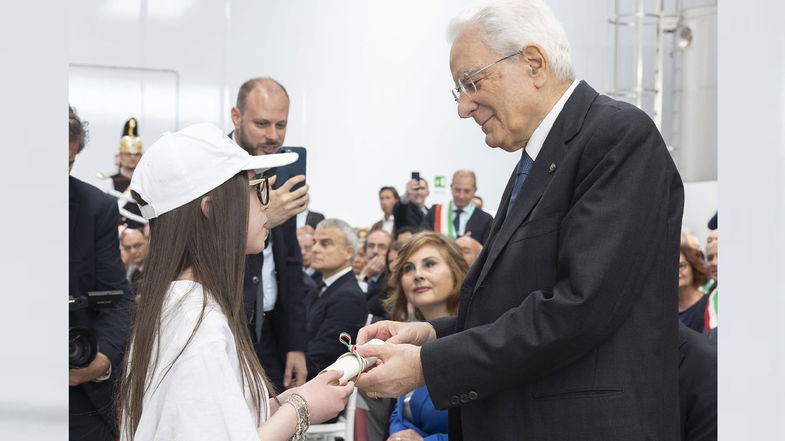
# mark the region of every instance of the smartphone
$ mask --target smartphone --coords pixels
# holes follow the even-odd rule
[[[414,180],[419,181],[420,179],[420,173],[417,171],[412,171],[411,174],[411,179]]]
[[[293,163],[275,168],[276,181],[274,188],[279,188],[289,179],[298,175],[306,175],[306,164],[307,152],[305,147],[294,147],[282,146],[277,149],[276,153],[283,153],[294,152],[299,154],[298,159]],[[305,181],[304,181],[292,187],[291,192],[305,185]]]

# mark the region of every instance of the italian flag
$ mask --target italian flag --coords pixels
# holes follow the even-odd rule
[[[453,213],[452,204],[447,204],[447,208],[442,204],[435,205],[434,228],[435,232],[444,234],[454,239],[457,238],[457,233],[454,228],[452,220],[453,218]]]

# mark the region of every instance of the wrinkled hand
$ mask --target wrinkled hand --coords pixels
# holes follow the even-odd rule
[[[385,320],[364,327],[359,330],[356,343],[358,346],[362,345],[375,338],[379,339],[388,343],[405,343],[419,346],[436,338],[436,333],[434,328],[427,322],[400,322]]]
[[[278,177],[274,176],[268,180],[271,188],[269,204],[267,205],[266,212],[268,220],[264,227],[270,229],[280,225],[292,217],[304,211],[307,207],[309,200],[308,192],[309,188],[307,184],[294,191],[290,191],[293,186],[305,181],[305,175],[298,175],[288,179],[279,189],[272,189]]]
[[[310,424],[318,424],[334,417],[338,415],[345,407],[349,397],[354,390],[354,382],[350,381],[342,386],[333,386],[328,383],[332,382],[336,382],[341,378],[342,373],[338,371],[328,371],[318,375],[296,390],[308,403],[310,418]]]
[[[386,260],[385,256],[381,255],[376,255],[368,261],[366,265],[361,271],[361,276],[368,277],[370,278],[375,276],[382,272],[382,271],[386,266]]]
[[[283,379],[283,386],[288,389],[294,387],[300,386],[304,384],[307,376],[307,370],[305,358],[305,353],[300,351],[292,351],[287,353],[286,360],[285,371]]]
[[[364,357],[377,357],[377,362],[373,367],[359,376],[356,385],[372,396],[394,398],[425,385],[425,381],[420,359],[420,347],[409,344],[388,344],[379,345],[365,345],[358,348],[358,353]]]
[[[407,429],[391,434],[387,441],[422,441],[423,439],[417,432],[411,429]]]
[[[77,386],[95,379],[106,373],[110,366],[110,362],[107,356],[99,352],[91,364],[84,368],[76,369],[69,369],[69,386]]]

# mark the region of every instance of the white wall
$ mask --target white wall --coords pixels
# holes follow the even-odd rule
[[[405,0],[394,2],[292,0],[287,2],[182,0],[165,2],[142,0],[83,0],[72,7],[70,17],[70,63],[75,64],[122,66],[176,72],[179,82],[178,122],[171,115],[172,80],[161,72],[140,72],[78,67],[71,69],[71,101],[92,125],[92,142],[78,160],[73,174],[97,183],[95,171],[110,171],[123,123],[129,115],[140,117],[141,136],[148,146],[164,131],[199,121],[210,121],[230,130],[229,111],[240,83],[253,76],[270,75],[282,82],[291,94],[290,121],[286,144],[308,146],[312,209],[365,227],[380,217],[376,193],[382,185],[402,186],[414,169],[432,182],[435,175],[449,176],[460,167],[477,171],[479,192],[492,212],[496,210],[504,185],[519,156],[487,148],[476,123],[459,119],[449,90],[452,86],[448,63],[447,23],[457,12],[479,1],[425,1]],[[562,0],[550,2],[566,28],[572,44],[577,75],[602,92],[610,90],[612,53],[612,27],[606,23],[612,8],[608,1],[580,2]],[[93,76],[107,71],[117,83],[139,76],[138,85],[120,87],[125,98],[90,90],[110,83],[96,84]],[[144,100],[144,90],[155,86],[168,97],[158,106]],[[430,203],[450,197],[445,189],[432,195]]]
[[[719,204],[722,214],[719,249],[721,254],[719,279],[722,292],[720,319],[719,355],[720,441],[747,440],[785,440],[785,338],[783,279],[785,236],[785,96],[785,39],[781,19],[785,14],[785,3],[760,0],[744,2],[722,2],[719,12],[720,50],[718,77],[720,86],[718,122],[720,199]],[[739,55],[756,63],[739,63]]]

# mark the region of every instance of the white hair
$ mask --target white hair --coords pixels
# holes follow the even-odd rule
[[[354,259],[358,251],[359,245],[359,241],[355,230],[345,221],[337,219],[324,219],[317,224],[316,230],[331,228],[340,230],[343,234],[345,243],[353,248],[351,259]]]
[[[569,43],[565,31],[549,7],[540,0],[516,0],[514,1],[499,1],[488,4],[475,11],[457,17],[451,21],[448,30],[448,38],[452,45],[459,35],[472,28],[477,29],[484,44],[500,56],[507,56],[531,44],[537,44],[544,49],[551,70],[559,81],[572,81],[575,77],[571,60]]]

